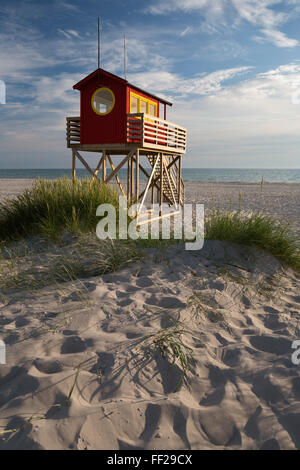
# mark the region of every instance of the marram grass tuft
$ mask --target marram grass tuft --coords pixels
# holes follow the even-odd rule
[[[263,249],[296,270],[300,272],[300,247],[299,238],[293,234],[288,224],[280,223],[270,216],[262,214],[235,212],[214,211],[210,215],[205,225],[205,239],[210,240],[223,240]]]
[[[73,184],[71,179],[65,177],[57,180],[46,180],[40,179],[34,182],[33,186],[14,198],[0,201],[0,241],[7,241],[27,236],[40,235],[49,238],[57,238],[64,231],[77,233],[82,232],[95,231],[98,220],[96,216],[96,210],[99,204],[110,203],[118,210],[118,192],[106,184],[88,179],[76,179]]]

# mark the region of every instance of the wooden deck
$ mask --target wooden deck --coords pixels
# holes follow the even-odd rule
[[[144,148],[148,148],[174,151],[182,154],[186,152],[186,129],[178,125],[150,115],[142,113],[127,114],[127,143],[135,143]]]
[[[118,144],[103,144],[81,145],[80,140],[80,117],[67,117],[66,139],[68,148],[74,147],[89,151],[98,151],[103,148],[111,150],[111,154],[121,149],[125,151],[134,148],[138,148],[147,152],[151,150],[156,151],[158,150],[175,155],[180,155],[186,153],[186,129],[180,126],[153,116],[141,113],[127,115],[127,142]]]

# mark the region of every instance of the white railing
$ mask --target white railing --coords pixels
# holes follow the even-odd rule
[[[127,114],[127,143],[136,143],[142,147],[161,148],[169,149],[177,151],[179,153],[185,153],[186,149],[186,129],[178,125],[153,116],[148,114],[140,113],[133,114]]]
[[[127,114],[127,143],[135,143],[142,147],[154,148],[172,150],[182,154],[186,152],[186,129],[178,125],[150,115],[142,113],[137,113],[133,114]],[[80,117],[66,117],[66,133],[67,147],[69,147],[73,144],[77,145],[80,144]]]
[[[80,117],[67,117],[66,120],[66,133],[67,147],[69,148],[71,144],[80,144]]]

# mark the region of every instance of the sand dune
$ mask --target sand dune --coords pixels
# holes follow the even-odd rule
[[[187,252],[181,247],[157,251],[149,251],[148,260],[115,273],[63,285],[63,293],[52,287],[30,294],[10,292],[8,298],[3,297],[0,312],[1,336],[7,344],[7,365],[0,365],[0,449],[300,449],[300,366],[293,365],[291,343],[300,338],[299,327],[300,313],[299,276],[289,269],[285,269],[271,256],[256,250],[220,242],[206,242],[204,249],[198,252]],[[154,342],[160,330],[172,324],[187,331],[181,338],[191,350],[195,360],[188,375],[189,383],[178,385],[182,376],[180,365],[162,357]],[[79,297],[77,289],[85,293],[85,297]]]

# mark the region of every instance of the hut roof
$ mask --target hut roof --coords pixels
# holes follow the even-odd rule
[[[172,103],[165,100],[165,99],[157,97],[157,96],[134,85],[130,83],[126,80],[116,75],[104,70],[104,69],[99,68],[101,69],[97,69],[93,72],[77,83],[73,86],[73,89],[77,89],[80,90],[84,84],[93,78],[99,73],[118,81],[122,82],[128,86],[134,88],[134,89],[143,93],[157,100],[162,103],[167,105],[172,106]]]

